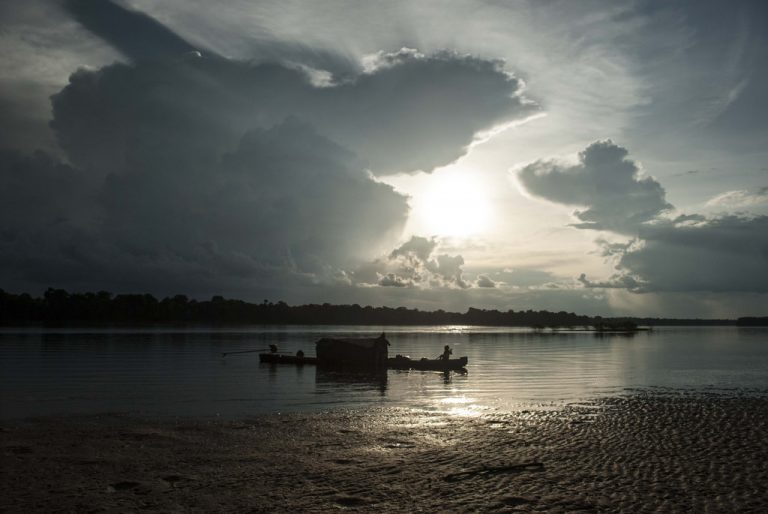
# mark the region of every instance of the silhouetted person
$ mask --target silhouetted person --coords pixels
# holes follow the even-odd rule
[[[302,359],[303,359],[305,355],[303,351],[304,350],[298,350],[296,354],[296,357]]]
[[[451,354],[452,356],[452,351],[449,345],[445,345],[443,353],[437,358],[447,361],[448,359],[449,361]]]
[[[270,353],[277,353],[278,349],[277,350],[277,345],[273,344],[270,344],[269,347]]]

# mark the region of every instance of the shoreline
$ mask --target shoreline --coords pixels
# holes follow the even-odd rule
[[[235,421],[144,418],[120,415],[54,417],[0,422],[3,461],[0,510],[7,512],[45,511],[106,512],[231,511],[271,512],[324,511],[549,511],[768,511],[764,485],[768,480],[768,395],[711,394],[671,391],[636,393],[567,405],[555,410],[488,413],[473,417],[392,407],[265,415]]]

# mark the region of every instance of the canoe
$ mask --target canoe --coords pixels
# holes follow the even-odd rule
[[[260,362],[266,363],[287,364],[303,365],[304,364],[317,364],[317,357],[299,357],[294,355],[290,355],[273,353],[261,353],[259,356]]]
[[[466,356],[455,359],[444,360],[442,359],[429,359],[425,358],[419,359],[413,359],[398,354],[396,357],[388,359],[388,368],[393,369],[406,370],[410,369],[419,370],[442,371],[461,370],[465,368],[468,362],[468,358]]]

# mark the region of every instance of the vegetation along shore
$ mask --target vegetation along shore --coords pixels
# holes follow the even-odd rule
[[[607,330],[630,330],[638,326],[684,325],[712,325],[768,326],[768,317],[747,317],[736,319],[690,319],[623,317],[614,318],[580,315],[570,312],[491,310],[471,308],[462,313],[441,310],[427,311],[402,307],[379,307],[352,305],[310,304],[291,306],[282,301],[255,303],[215,296],[208,300],[201,301],[182,295],[169,296],[159,300],[150,294],[114,294],[104,291],[96,292],[70,293],[64,290],[49,288],[41,298],[26,294],[13,294],[0,289],[0,325],[50,325],[117,324],[270,324],[303,325],[319,324],[330,325],[453,325],[549,327],[588,327]]]

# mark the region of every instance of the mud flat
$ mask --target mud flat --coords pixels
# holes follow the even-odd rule
[[[145,512],[211,512],[435,511],[632,512],[768,512],[768,397],[764,394],[695,394],[672,391],[664,394],[646,392],[571,405],[555,411],[529,411],[468,417],[394,408],[267,416],[239,421],[152,420],[120,416],[46,418],[2,423],[0,511]]]

